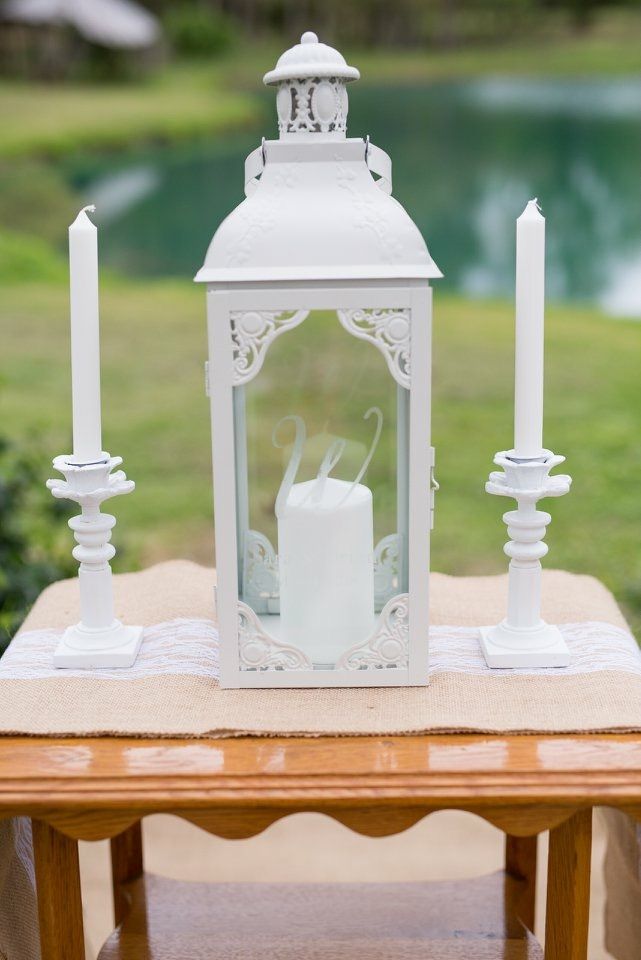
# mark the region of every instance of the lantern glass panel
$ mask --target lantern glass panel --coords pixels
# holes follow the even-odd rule
[[[384,356],[374,342],[363,342],[343,328],[335,311],[310,311],[301,322],[272,339],[258,374],[234,389],[235,448],[239,599],[258,615],[268,635],[302,650],[316,666],[331,667],[350,646],[364,642],[375,629],[380,611],[389,599],[408,591],[408,469],[409,391],[394,380]]]

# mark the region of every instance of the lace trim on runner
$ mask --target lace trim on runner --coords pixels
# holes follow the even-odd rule
[[[145,628],[141,651],[134,666],[128,669],[72,670],[52,668],[52,654],[63,631],[57,630],[38,630],[19,634],[12,642],[0,663],[0,680],[61,679],[72,677],[93,677],[126,681],[164,675],[188,675],[217,679],[219,674],[217,627],[212,621],[203,619],[175,619]],[[560,625],[560,629],[571,651],[572,661],[569,667],[561,669],[503,669],[492,674],[486,665],[480,648],[478,628],[451,626],[432,627],[429,636],[429,676],[453,672],[471,675],[549,675],[563,677],[609,670],[641,676],[641,654],[635,640],[628,631],[607,623],[587,622]]]

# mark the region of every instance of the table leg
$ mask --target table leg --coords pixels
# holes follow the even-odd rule
[[[32,820],[34,862],[37,893],[41,955],[41,960],[84,960],[85,955],[78,847],[77,841],[73,840],[42,821]]]
[[[592,819],[592,810],[579,811],[550,832],[548,871],[545,956],[546,960],[587,960],[589,916]]]
[[[518,916],[521,921],[530,931],[534,932],[535,914],[537,854],[537,836],[527,837],[521,837],[506,835],[505,854],[505,867],[506,873],[515,879],[524,882],[523,892],[519,897],[517,906]]]
[[[129,904],[121,886],[140,877],[143,872],[143,851],[141,821],[138,821],[120,834],[111,839],[111,859],[115,925],[118,926],[124,919],[128,911]]]

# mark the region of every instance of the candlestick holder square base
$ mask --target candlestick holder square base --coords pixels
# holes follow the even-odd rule
[[[56,668],[84,669],[99,668],[128,668],[134,664],[142,641],[143,626],[126,626],[115,620],[111,627],[103,630],[90,630],[79,624],[68,628],[63,635],[54,654],[53,663]]]
[[[544,622],[534,629],[514,629],[504,621],[499,625],[481,628],[481,645],[487,664],[490,668],[546,668],[567,667],[570,662],[570,652],[558,627]]]

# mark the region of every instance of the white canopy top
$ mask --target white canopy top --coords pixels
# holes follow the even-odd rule
[[[319,41],[318,36],[309,30],[303,34],[299,43],[282,54],[273,70],[264,75],[263,82],[268,85],[276,84],[284,80],[309,77],[342,79],[346,81],[359,79],[360,73],[356,68],[348,66],[344,58],[337,50]]]

